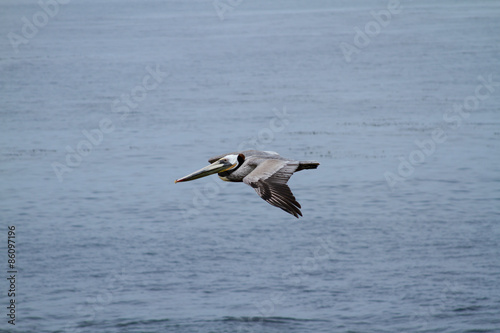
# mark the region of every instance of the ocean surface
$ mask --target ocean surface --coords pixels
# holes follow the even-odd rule
[[[0,4],[0,262],[0,332],[181,332],[500,332],[500,1],[325,1],[206,0],[202,1],[95,1],[3,0]],[[292,159],[320,161],[319,169],[297,172],[288,183],[302,207],[304,218],[298,219],[262,201],[249,185],[223,182],[215,176],[175,185],[173,181],[205,166],[210,156],[251,148],[274,151]],[[8,268],[8,226],[15,227],[15,264]],[[11,299],[15,300],[15,326],[8,322]],[[15,296],[9,296],[11,273],[15,269]]]

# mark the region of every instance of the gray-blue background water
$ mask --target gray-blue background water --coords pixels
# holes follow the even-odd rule
[[[0,330],[11,332],[500,332],[500,144],[500,4],[495,1],[404,1],[388,9],[388,1],[228,1],[144,1],[74,1],[43,7],[33,1],[3,1],[0,5],[0,113],[1,249]],[[264,202],[248,185],[223,183],[216,176],[174,185],[174,180],[206,165],[208,157],[242,148],[270,149],[290,158],[320,161],[320,168],[294,174],[289,183],[305,214],[299,220]],[[16,326],[8,325],[7,228],[16,226]]]

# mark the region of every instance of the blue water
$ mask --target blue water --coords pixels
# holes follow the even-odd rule
[[[211,1],[72,1],[43,11],[36,1],[3,1],[0,5],[0,182],[0,210],[3,278],[0,284],[0,332],[500,332],[500,66],[500,4],[494,1],[401,1],[389,17],[387,1],[219,1],[231,9],[219,14]],[[289,183],[305,215],[299,220],[261,200],[249,186],[222,182],[216,176],[174,185],[174,180],[206,165],[210,156],[247,148],[277,151],[284,156],[300,160],[319,160],[320,168],[294,174]],[[16,326],[8,324],[7,225],[16,227]]]

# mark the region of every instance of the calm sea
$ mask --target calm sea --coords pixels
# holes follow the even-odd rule
[[[0,332],[270,332],[500,332],[500,3],[493,1],[227,1],[120,1],[4,0],[0,5],[0,236],[1,241]],[[296,160],[318,160],[321,167],[294,174],[289,183],[305,215],[299,220],[261,200],[250,186],[223,182],[215,176],[174,185],[174,180],[206,165],[210,156],[247,148],[271,150]],[[9,296],[8,235],[8,226],[15,226],[15,296]],[[10,303],[15,300],[15,325],[9,324]]]

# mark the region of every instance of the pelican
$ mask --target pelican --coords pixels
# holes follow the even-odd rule
[[[281,157],[278,153],[269,151],[248,150],[240,152],[234,152],[213,157],[207,161],[211,164],[199,170],[179,179],[175,180],[175,183],[189,181],[193,180],[217,173],[222,180],[232,182],[243,182],[253,188],[261,198],[270,204],[283,210],[297,218],[302,215],[300,210],[301,206],[297,201],[287,184],[287,182],[294,172],[300,171],[306,169],[316,169],[319,164],[317,161],[296,161]]]

